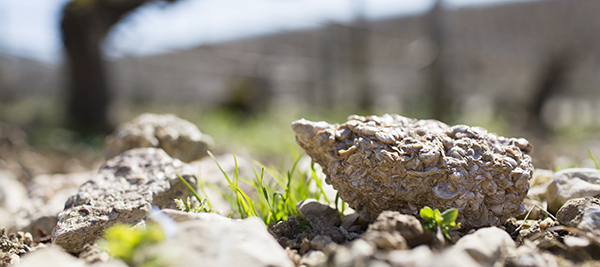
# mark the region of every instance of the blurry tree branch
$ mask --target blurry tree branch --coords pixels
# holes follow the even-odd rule
[[[101,50],[101,45],[105,37],[112,27],[125,15],[146,3],[154,0],[73,0],[64,6],[61,26],[62,36],[65,47],[70,75],[68,90],[67,116],[70,127],[82,133],[90,133],[109,130],[110,126],[108,120],[107,110],[110,99],[109,85],[106,78],[105,62]],[[172,3],[178,0],[165,0]]]

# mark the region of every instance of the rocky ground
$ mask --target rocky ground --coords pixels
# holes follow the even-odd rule
[[[94,170],[88,170],[93,164],[81,158],[43,157],[28,148],[20,130],[2,126],[0,135],[0,266],[138,266],[111,257],[95,243],[107,228],[118,223],[124,223],[140,229],[153,222],[160,222],[168,238],[140,253],[138,262],[160,256],[167,260],[153,266],[600,266],[600,169],[567,169],[557,172],[536,169],[530,179],[530,188],[523,202],[527,212],[497,225],[467,228],[451,231],[448,239],[440,232],[422,230],[424,222],[419,216],[392,211],[383,211],[371,222],[364,221],[357,213],[348,213],[342,217],[336,209],[310,199],[298,203],[299,216],[267,226],[258,218],[233,219],[214,213],[190,213],[177,210],[173,198],[184,199],[192,195],[179,179],[178,174],[194,187],[198,185],[198,169],[203,180],[226,188],[222,175],[211,159],[205,159],[206,149],[212,145],[210,137],[204,135],[193,125],[174,116],[146,115],[119,128],[106,142],[107,160]],[[209,197],[221,214],[227,214],[229,206],[216,192],[208,191]],[[234,164],[228,154],[217,158],[226,172],[233,172]],[[251,163],[239,158],[239,172],[252,172]],[[57,169],[62,169],[64,174],[49,174]],[[60,162],[72,162],[70,169]]]

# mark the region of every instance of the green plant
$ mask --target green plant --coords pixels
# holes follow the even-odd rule
[[[593,162],[595,164],[595,168],[598,169],[600,169],[599,165],[592,152],[591,149],[588,148],[588,154],[590,158]]]
[[[177,175],[181,182],[185,184],[185,185],[199,202],[198,206],[193,207],[193,206],[188,195],[187,200],[184,204],[184,201],[180,199],[176,199],[174,200],[178,208],[182,211],[195,212],[195,213],[202,212],[215,212],[208,198],[201,198],[186,180],[178,174]],[[203,183],[199,175],[198,177],[200,186],[202,192],[206,197],[206,194]]]
[[[150,245],[158,243],[165,239],[165,234],[158,223],[146,222],[146,229],[132,229],[131,225],[119,224],[109,227],[104,233],[104,237],[98,243],[106,249],[111,256],[122,260],[130,266],[143,267],[155,267],[164,266],[168,261],[167,257],[163,254],[153,255],[148,256],[141,252]]]
[[[324,192],[321,179],[317,176],[314,164],[311,164],[310,173],[297,171],[298,164],[303,154],[298,155],[293,163],[291,170],[286,172],[267,167],[258,162],[253,162],[261,168],[260,174],[254,167],[254,179],[247,179],[239,176],[239,170],[236,157],[234,156],[235,169],[234,176],[230,177],[222,168],[213,154],[209,152],[209,156],[213,159],[226,179],[231,192],[222,192],[224,196],[232,205],[232,210],[236,211],[238,217],[243,218],[254,216],[260,217],[267,225],[278,221],[285,220],[290,216],[299,215],[295,205],[300,201],[309,198],[313,198],[330,203]],[[243,191],[240,187],[240,182],[251,186],[255,192],[250,192],[256,194],[249,194]],[[265,178],[265,171],[273,178],[268,181]],[[311,190],[311,186],[314,182],[317,190]],[[253,199],[249,195],[257,196]]]
[[[439,226],[446,239],[450,240],[449,231],[454,230],[460,228],[460,222],[458,225],[455,223],[458,213],[458,209],[452,208],[440,213],[441,212],[437,209],[432,210],[430,207],[426,206],[420,210],[420,217],[427,222],[423,226],[424,230],[437,231]]]

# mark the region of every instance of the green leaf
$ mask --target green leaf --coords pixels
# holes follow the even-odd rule
[[[434,209],[434,221],[440,225],[441,225],[443,221],[443,217],[442,217],[440,212],[439,209]]]
[[[457,217],[458,213],[458,211],[456,208],[452,208],[443,212],[441,215],[443,217],[442,224],[440,225],[445,226],[443,225],[453,226],[455,225],[455,221]]]
[[[430,207],[426,206],[420,210],[420,214],[421,218],[428,222],[433,222],[434,220],[434,213],[432,209]]]

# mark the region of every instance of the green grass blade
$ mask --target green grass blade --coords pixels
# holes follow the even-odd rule
[[[200,203],[202,200],[202,199],[189,184],[187,181],[178,174],[176,174],[177,176],[191,192],[196,198]]]
[[[317,177],[315,168],[314,167],[315,162],[311,162],[311,174],[312,178],[315,182],[321,193],[324,199],[327,204],[330,204],[330,202],[324,190],[322,185],[322,181]],[[316,199],[319,200],[319,198]]]
[[[588,148],[588,154],[591,160],[594,162],[595,166],[596,169],[600,169],[599,165],[592,152],[591,149]]]
[[[217,165],[220,170],[227,180],[228,182],[228,184],[232,184],[232,182],[226,173],[218,162],[216,158],[212,153],[213,152],[207,151],[208,155],[212,158]]]

